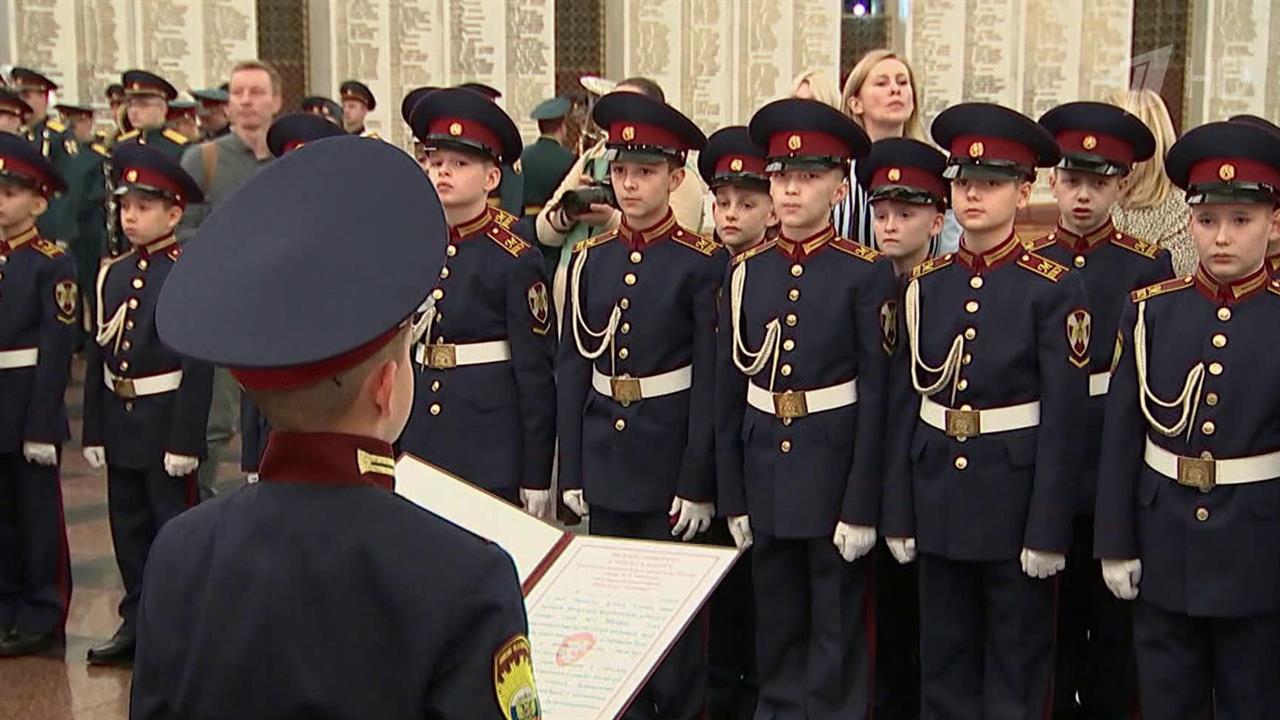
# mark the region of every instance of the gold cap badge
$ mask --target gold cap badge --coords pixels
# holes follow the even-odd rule
[[[1082,147],[1087,150],[1092,150],[1097,147],[1098,141],[1096,137],[1092,135],[1086,135],[1082,141]]]
[[[1228,182],[1234,179],[1236,175],[1236,168],[1231,163],[1225,163],[1220,166],[1218,174],[1221,180]]]
[[[736,172],[740,172],[743,167],[743,161],[739,158],[735,158],[730,162],[729,166],[731,171]]]
[[[969,147],[969,153],[970,157],[977,158],[982,157],[985,152],[985,145],[980,141],[974,141]]]
[[[896,182],[900,181],[901,177],[901,172],[899,168],[889,168],[887,175],[889,182]]]
[[[623,140],[629,142],[635,139],[635,130],[634,126],[627,125],[622,130],[621,136]]]
[[[138,177],[138,173],[137,170],[131,169],[127,171],[126,176],[126,181],[131,183],[136,181]]]
[[[456,137],[462,135],[463,131],[463,127],[461,123],[455,122],[449,126],[449,134]]]
[[[802,138],[798,135],[794,134],[789,137],[787,144],[788,148],[792,151],[797,151],[801,149],[802,145]]]

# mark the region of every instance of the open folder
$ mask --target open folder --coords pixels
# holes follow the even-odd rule
[[[414,503],[502,547],[514,560],[526,603],[535,674],[544,720],[608,720],[619,717],[739,556],[735,549],[675,542],[656,542],[574,535],[528,515],[500,499],[406,453],[396,464],[396,492]]]

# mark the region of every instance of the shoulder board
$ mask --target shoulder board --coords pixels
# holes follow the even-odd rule
[[[751,258],[759,255],[771,249],[777,245],[777,240],[771,240],[760,244],[736,256],[731,260],[734,265],[742,263]]]
[[[373,131],[366,131],[360,135],[366,138],[381,140],[381,138],[379,134]]]
[[[873,262],[882,257],[881,253],[872,248],[842,237],[838,237],[831,241],[831,245],[836,249],[865,261],[869,262]]]
[[[498,207],[492,209],[492,214],[494,222],[503,227],[509,230],[518,220],[516,216]]]
[[[130,140],[140,135],[140,131],[137,129],[133,129],[118,136],[116,142],[121,142]]]
[[[1151,259],[1156,258],[1160,248],[1157,244],[1133,237],[1126,234],[1117,232],[1113,236],[1111,242],[1117,246]]]
[[[913,268],[910,272],[910,279],[914,280],[929,274],[935,271],[948,266],[954,261],[954,253],[948,253],[941,256],[928,259]]]
[[[720,244],[711,238],[689,230],[679,227],[673,234],[671,239],[676,242],[692,249],[708,257],[712,256],[716,251],[720,249]]]
[[[490,226],[487,232],[488,237],[492,240],[499,246],[514,257],[518,257],[524,252],[530,249],[530,245],[517,235],[501,225],[494,224]]]
[[[56,244],[46,239],[41,238],[35,240],[32,244],[32,248],[51,258],[59,257],[65,254]]]
[[[617,230],[610,230],[587,239],[574,246],[572,252],[579,252],[580,250],[592,248],[605,243],[617,237]]]
[[[95,152],[105,157],[110,157],[110,151],[102,143],[98,142],[91,143],[91,149]]]
[[[162,132],[162,135],[166,138],[179,145],[183,145],[189,142],[188,138],[180,133],[169,128],[165,128]]]
[[[1023,241],[1022,244],[1025,250],[1029,252],[1037,252],[1042,249],[1053,245],[1055,241],[1052,235],[1047,235],[1036,239]]]
[[[66,126],[56,119],[51,118],[46,121],[46,127],[56,133],[61,133],[66,130]]]
[[[1156,296],[1193,287],[1193,277],[1189,275],[1171,279],[1130,292],[1130,300],[1135,303],[1143,301]]]
[[[1019,255],[1016,262],[1018,266],[1055,283],[1059,281],[1063,275],[1070,271],[1067,267],[1035,253],[1028,252]]]

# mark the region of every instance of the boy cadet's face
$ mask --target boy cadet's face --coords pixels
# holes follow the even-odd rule
[[[718,236],[732,254],[751,248],[762,239],[768,227],[776,222],[772,207],[772,200],[767,192],[726,184],[716,189],[714,195],[713,215]]]
[[[25,230],[44,210],[47,204],[44,198],[34,191],[17,183],[0,179],[0,229],[8,234]]]
[[[1274,233],[1280,232],[1280,209],[1255,203],[1220,204],[1211,203],[1193,206],[1190,224],[1190,233],[1195,243],[1201,264],[1219,281],[1230,282],[1240,279],[1260,268],[1266,256],[1268,238]]]
[[[967,178],[962,176],[953,180],[951,188],[952,204],[958,222],[966,232],[975,234],[995,230],[1012,222],[1018,210],[1026,205],[1030,195],[1031,183],[1016,179],[983,179]]]
[[[932,236],[941,232],[944,216],[934,205],[925,205],[887,199],[874,202],[872,208],[875,235],[881,250],[891,258],[911,257],[925,247]]]
[[[1120,197],[1120,176],[1109,176],[1081,171],[1058,168],[1050,176],[1050,188],[1057,202],[1063,227],[1078,235],[1085,235],[1101,227],[1109,219],[1111,210]]]
[[[119,206],[122,228],[130,243],[136,246],[146,245],[171,233],[182,216],[182,210],[178,205],[145,192],[129,192],[122,197]]]
[[[685,171],[682,167],[673,169],[667,161],[645,162],[630,160],[615,160],[609,165],[612,185],[622,213],[631,223],[655,221],[662,218],[656,217],[665,213],[670,203],[670,196],[683,180]]]
[[[817,231],[829,221],[832,208],[844,199],[848,189],[843,171],[837,168],[815,170],[811,169],[784,170],[770,175],[770,190],[774,211],[782,227],[790,235],[800,232],[809,233]]]
[[[473,154],[447,149],[438,149],[427,152],[426,168],[443,206],[447,208],[464,208],[485,200],[491,190],[497,187],[502,173],[495,163]]]

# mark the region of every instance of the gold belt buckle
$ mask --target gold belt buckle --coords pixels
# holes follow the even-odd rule
[[[1216,486],[1216,460],[1179,456],[1177,463],[1178,484],[1198,489],[1201,493],[1207,493]]]
[[[137,396],[134,380],[125,378],[117,378],[113,384],[113,390],[115,395],[122,400],[135,400]]]
[[[640,383],[640,379],[625,375],[610,378],[611,395],[614,400],[625,406],[643,399]]]
[[[946,424],[946,435],[953,438],[964,438],[978,436],[981,432],[979,411],[973,410],[961,410],[947,409],[945,414]]]
[[[804,392],[797,392],[788,390],[782,393],[776,393],[772,395],[775,415],[779,419],[788,420],[805,417],[808,413],[806,396]]]
[[[450,369],[456,367],[457,362],[456,357],[456,346],[452,344],[433,344],[427,346],[428,362],[428,366],[432,369]]]

